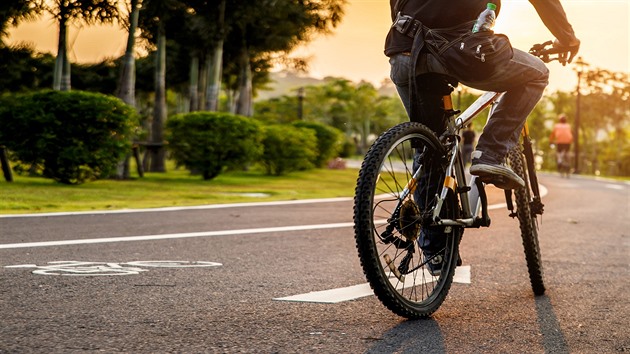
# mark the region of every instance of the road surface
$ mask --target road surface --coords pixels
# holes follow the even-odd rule
[[[492,227],[465,231],[461,249],[464,266],[470,267],[469,282],[455,283],[446,301],[431,320],[408,321],[389,312],[369,293],[344,298],[344,289],[366,283],[356,253],[352,228],[352,200],[348,198],[310,202],[300,201],[154,211],[13,217],[0,216],[0,353],[88,353],[92,352],[175,353],[445,353],[614,353],[630,351],[630,256],[630,186],[623,183],[543,175],[540,182],[547,188],[540,238],[547,289],[547,295],[535,298],[530,287],[517,223],[500,206],[491,211]],[[281,299],[329,290],[326,302],[285,301]],[[491,203],[501,203],[501,192],[493,191]]]

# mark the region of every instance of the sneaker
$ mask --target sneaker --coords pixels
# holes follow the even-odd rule
[[[472,165],[470,168],[470,174],[480,177],[481,181],[489,184],[493,184],[498,188],[509,190],[510,189],[515,189],[524,187],[525,183],[522,178],[521,178],[503,163],[495,163],[483,158],[483,153],[480,151],[474,151],[472,154]]]
[[[432,258],[427,262],[429,272],[432,276],[436,276],[437,277],[441,275],[442,265],[443,261],[443,257],[441,255],[437,255]]]

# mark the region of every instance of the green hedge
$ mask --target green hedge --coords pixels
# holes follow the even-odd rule
[[[5,95],[0,100],[0,144],[5,145],[20,162],[31,166],[31,171],[43,168],[43,175],[65,184],[80,184],[87,180],[110,176],[119,160],[130,151],[132,135],[138,124],[137,116],[134,110],[117,98],[97,93],[77,91],[41,91],[25,94]]]
[[[301,121],[293,123],[293,125],[299,128],[311,129],[315,132],[317,140],[317,150],[318,152],[313,162],[316,167],[323,167],[330,160],[338,156],[343,146],[344,134],[336,128],[317,122],[310,122]]]
[[[242,167],[258,159],[263,151],[261,143],[262,135],[260,124],[255,120],[240,116],[219,112],[195,112],[186,114],[179,114],[169,118],[166,125],[168,146],[176,162],[183,165],[192,172],[199,172],[205,180],[213,179],[226,169]]]
[[[315,132],[311,129],[298,128],[290,125],[271,125],[264,128],[265,133],[263,141],[264,149],[264,153],[262,159],[262,163],[268,174],[277,175],[281,175],[292,171],[310,169],[315,167],[313,163],[316,159],[318,154],[317,143],[317,138]]]

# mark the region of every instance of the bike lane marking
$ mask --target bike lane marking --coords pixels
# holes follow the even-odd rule
[[[374,295],[374,292],[368,283],[356,285],[342,288],[338,288],[320,291],[316,291],[307,293],[272,299],[278,301],[304,302],[321,303],[326,303],[331,304],[354,300],[360,298]],[[453,280],[454,283],[471,284],[471,265],[461,266],[456,268]],[[409,277],[403,286],[408,287],[413,285],[413,279]],[[424,276],[425,279],[432,279],[428,272]],[[402,283],[399,287],[402,288]],[[421,285],[417,283],[414,285]]]
[[[348,222],[344,223],[338,223],[272,227],[230,230],[208,231],[203,232],[181,233],[150,235],[128,236],[98,238],[92,239],[80,239],[32,242],[4,244],[0,244],[0,249],[12,249],[36,247],[64,246],[70,245],[93,244],[138,241],[144,241],[185,238],[206,237],[213,237],[265,233],[282,232],[299,231],[325,229],[353,227],[354,222]],[[489,210],[504,208],[507,204],[501,203],[488,206]],[[374,223],[381,224],[386,223],[386,220],[379,220]],[[335,199],[327,199],[327,201],[333,201],[337,199],[347,199],[345,198],[337,198]]]
[[[44,275],[79,276],[102,276],[125,275],[136,275],[149,270],[142,268],[180,268],[221,267],[222,263],[202,261],[135,261],[122,263],[106,262],[65,261],[57,261],[49,262],[45,265],[27,264],[11,265],[3,267],[9,269],[25,269],[36,268],[32,272],[33,274]]]

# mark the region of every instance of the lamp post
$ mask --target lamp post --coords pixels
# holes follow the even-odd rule
[[[576,111],[574,127],[574,137],[575,135],[574,143],[575,159],[574,163],[575,167],[575,173],[578,174],[580,173],[579,159],[580,147],[579,143],[580,113],[581,86],[581,80],[583,75],[588,64],[583,61],[581,57],[578,57],[575,63],[577,76],[576,99]]]
[[[305,91],[304,87],[299,87],[297,90],[297,95],[298,103],[297,112],[298,120],[302,120],[303,118],[303,103],[305,95]]]

